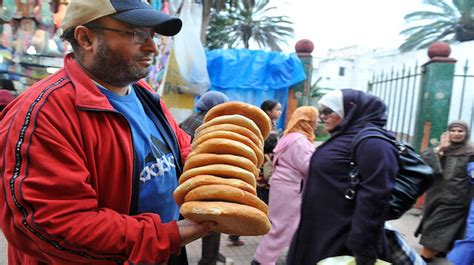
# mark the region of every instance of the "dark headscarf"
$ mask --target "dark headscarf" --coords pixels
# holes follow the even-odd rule
[[[224,94],[220,92],[216,91],[209,91],[205,93],[201,96],[201,97],[196,104],[196,107],[198,111],[204,113],[208,111],[213,107],[222,103],[228,102],[229,98]]]
[[[469,155],[474,154],[474,144],[470,142],[469,143],[470,136],[469,127],[467,123],[463,121],[459,120],[458,121],[454,121],[449,124],[448,127],[448,131],[455,127],[460,127],[464,129],[466,133],[464,140],[462,142],[452,143],[450,145],[443,153],[444,157],[445,156]]]
[[[384,127],[387,121],[386,114],[386,106],[381,99],[377,97],[358,90],[350,89],[342,89],[344,110],[344,117],[340,125],[337,126],[331,133],[333,136],[350,130],[362,128],[370,124],[379,127]]]

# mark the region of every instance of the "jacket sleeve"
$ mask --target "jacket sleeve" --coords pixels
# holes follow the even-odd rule
[[[173,117],[163,100],[160,100],[161,105],[165,115],[171,127],[175,133],[180,149],[182,162],[184,163],[185,162],[187,157],[191,151],[191,136],[188,134],[182,129],[179,126]]]
[[[433,169],[433,172],[435,176],[438,176],[443,174],[443,168],[442,168],[439,156],[435,153],[433,148],[429,148],[427,149],[421,153],[421,156],[426,163]]]
[[[355,161],[359,170],[360,182],[355,199],[355,208],[352,220],[351,230],[346,241],[346,246],[353,251],[354,255],[360,255],[372,257],[376,257],[379,244],[381,244],[383,237],[383,230],[385,221],[383,217],[388,209],[388,205],[390,193],[394,185],[394,180],[398,171],[398,163],[397,150],[391,144],[384,140],[376,138],[369,138],[362,141],[357,148]]]
[[[25,115],[22,110],[9,114],[0,127],[2,180],[0,184],[2,191],[3,199],[0,204],[1,226],[3,232],[11,245],[23,255],[28,255],[29,259],[40,260],[47,264],[69,264],[76,263],[99,264],[122,263],[128,261],[132,263],[154,263],[167,261],[171,255],[179,253],[181,243],[176,222],[161,223],[159,215],[149,213],[132,216],[123,214],[99,204],[99,195],[96,191],[101,187],[94,186],[94,179],[91,179],[88,168],[94,166],[87,163],[79,141],[72,128],[66,129],[68,118],[59,113],[50,113],[55,116],[46,118],[41,114]]]

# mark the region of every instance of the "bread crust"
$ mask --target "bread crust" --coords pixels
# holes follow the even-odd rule
[[[180,213],[186,218],[198,223],[209,221],[215,222],[217,225],[215,231],[228,234],[233,234],[245,236],[253,236],[264,235],[270,231],[271,225],[267,215],[258,209],[245,205],[227,202],[201,201],[191,201],[183,204],[180,209]]]
[[[200,136],[211,132],[220,131],[228,131],[237,133],[247,137],[259,147],[259,149],[263,149],[263,142],[264,144],[263,138],[260,138],[247,128],[233,124],[218,124],[220,125],[216,125],[209,127],[205,128],[199,132],[195,134],[195,138],[199,138]]]
[[[212,175],[225,178],[236,178],[244,181],[249,184],[255,189],[256,187],[256,180],[253,174],[246,170],[239,167],[230,165],[222,164],[216,164],[212,165],[209,165],[190,169],[186,171],[180,176],[179,181],[180,185],[190,178],[200,175]]]
[[[263,139],[263,136],[259,128],[255,123],[254,121],[244,116],[237,114],[235,115],[225,115],[213,118],[213,119],[204,123],[196,129],[196,133],[198,133],[202,130],[209,127],[221,124],[232,124],[240,126],[248,129],[254,133],[259,139]]]
[[[197,187],[188,192],[185,196],[184,200],[185,202],[194,201],[217,201],[232,202],[242,204],[256,208],[268,215],[268,206],[255,195],[248,192],[232,186],[219,184],[213,184],[209,185],[205,185]]]
[[[209,175],[198,175],[187,180],[177,187],[173,194],[174,198],[178,205],[182,205],[184,203],[184,199],[187,193],[195,188],[200,187],[206,185],[211,185],[215,184],[220,185],[225,185],[235,187],[251,194],[256,195],[255,189],[249,184],[239,179],[231,178],[223,178],[215,176]]]
[[[218,164],[226,164],[240,167],[253,173],[256,178],[259,174],[259,170],[252,161],[244,157],[234,155],[222,154],[217,154],[203,153],[197,154],[192,151],[188,157],[185,163],[183,171],[186,171],[192,168],[209,165]]]
[[[246,145],[238,141],[222,138],[213,138],[215,139],[210,139],[203,142],[196,146],[193,151],[195,154],[204,153],[224,154],[228,154],[240,156],[244,157],[252,161],[253,164],[257,165],[258,160],[256,155],[252,149]]]
[[[244,116],[254,121],[259,128],[264,139],[267,138],[271,130],[271,121],[268,115],[264,111],[257,107],[246,103],[236,101],[226,102],[227,103],[220,104],[214,107],[206,114],[204,118],[204,122],[207,122],[219,116],[237,114]]]
[[[192,145],[192,149],[196,149],[198,145],[209,139],[222,138],[238,141],[245,145],[249,146],[254,152],[257,158],[257,167],[261,167],[264,161],[264,157],[263,150],[256,145],[248,138],[237,133],[229,131],[214,131],[198,136],[200,137],[194,138]]]

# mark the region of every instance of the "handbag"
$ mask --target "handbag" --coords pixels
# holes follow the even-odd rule
[[[355,152],[358,145],[362,140],[369,138],[380,138],[394,145],[398,151],[398,161],[399,169],[395,179],[394,187],[391,192],[389,204],[389,210],[388,215],[384,218],[387,220],[399,219],[406,211],[410,209],[417,199],[420,196],[430,187],[433,182],[433,175],[432,168],[424,162],[420,155],[416,153],[412,146],[405,142],[395,140],[386,136],[387,132],[381,128],[375,127],[367,127],[357,133],[352,142],[350,149],[350,163],[352,168],[349,174],[349,187],[345,193],[345,199],[354,200],[360,180],[359,170],[355,162]],[[366,134],[367,130],[371,133]]]

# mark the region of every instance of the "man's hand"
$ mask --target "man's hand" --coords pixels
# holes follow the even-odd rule
[[[178,227],[181,240],[182,240],[182,246],[183,246],[189,243],[206,235],[209,231],[213,229],[216,225],[214,222],[207,222],[199,224],[193,222],[187,219],[185,219],[177,222]]]

